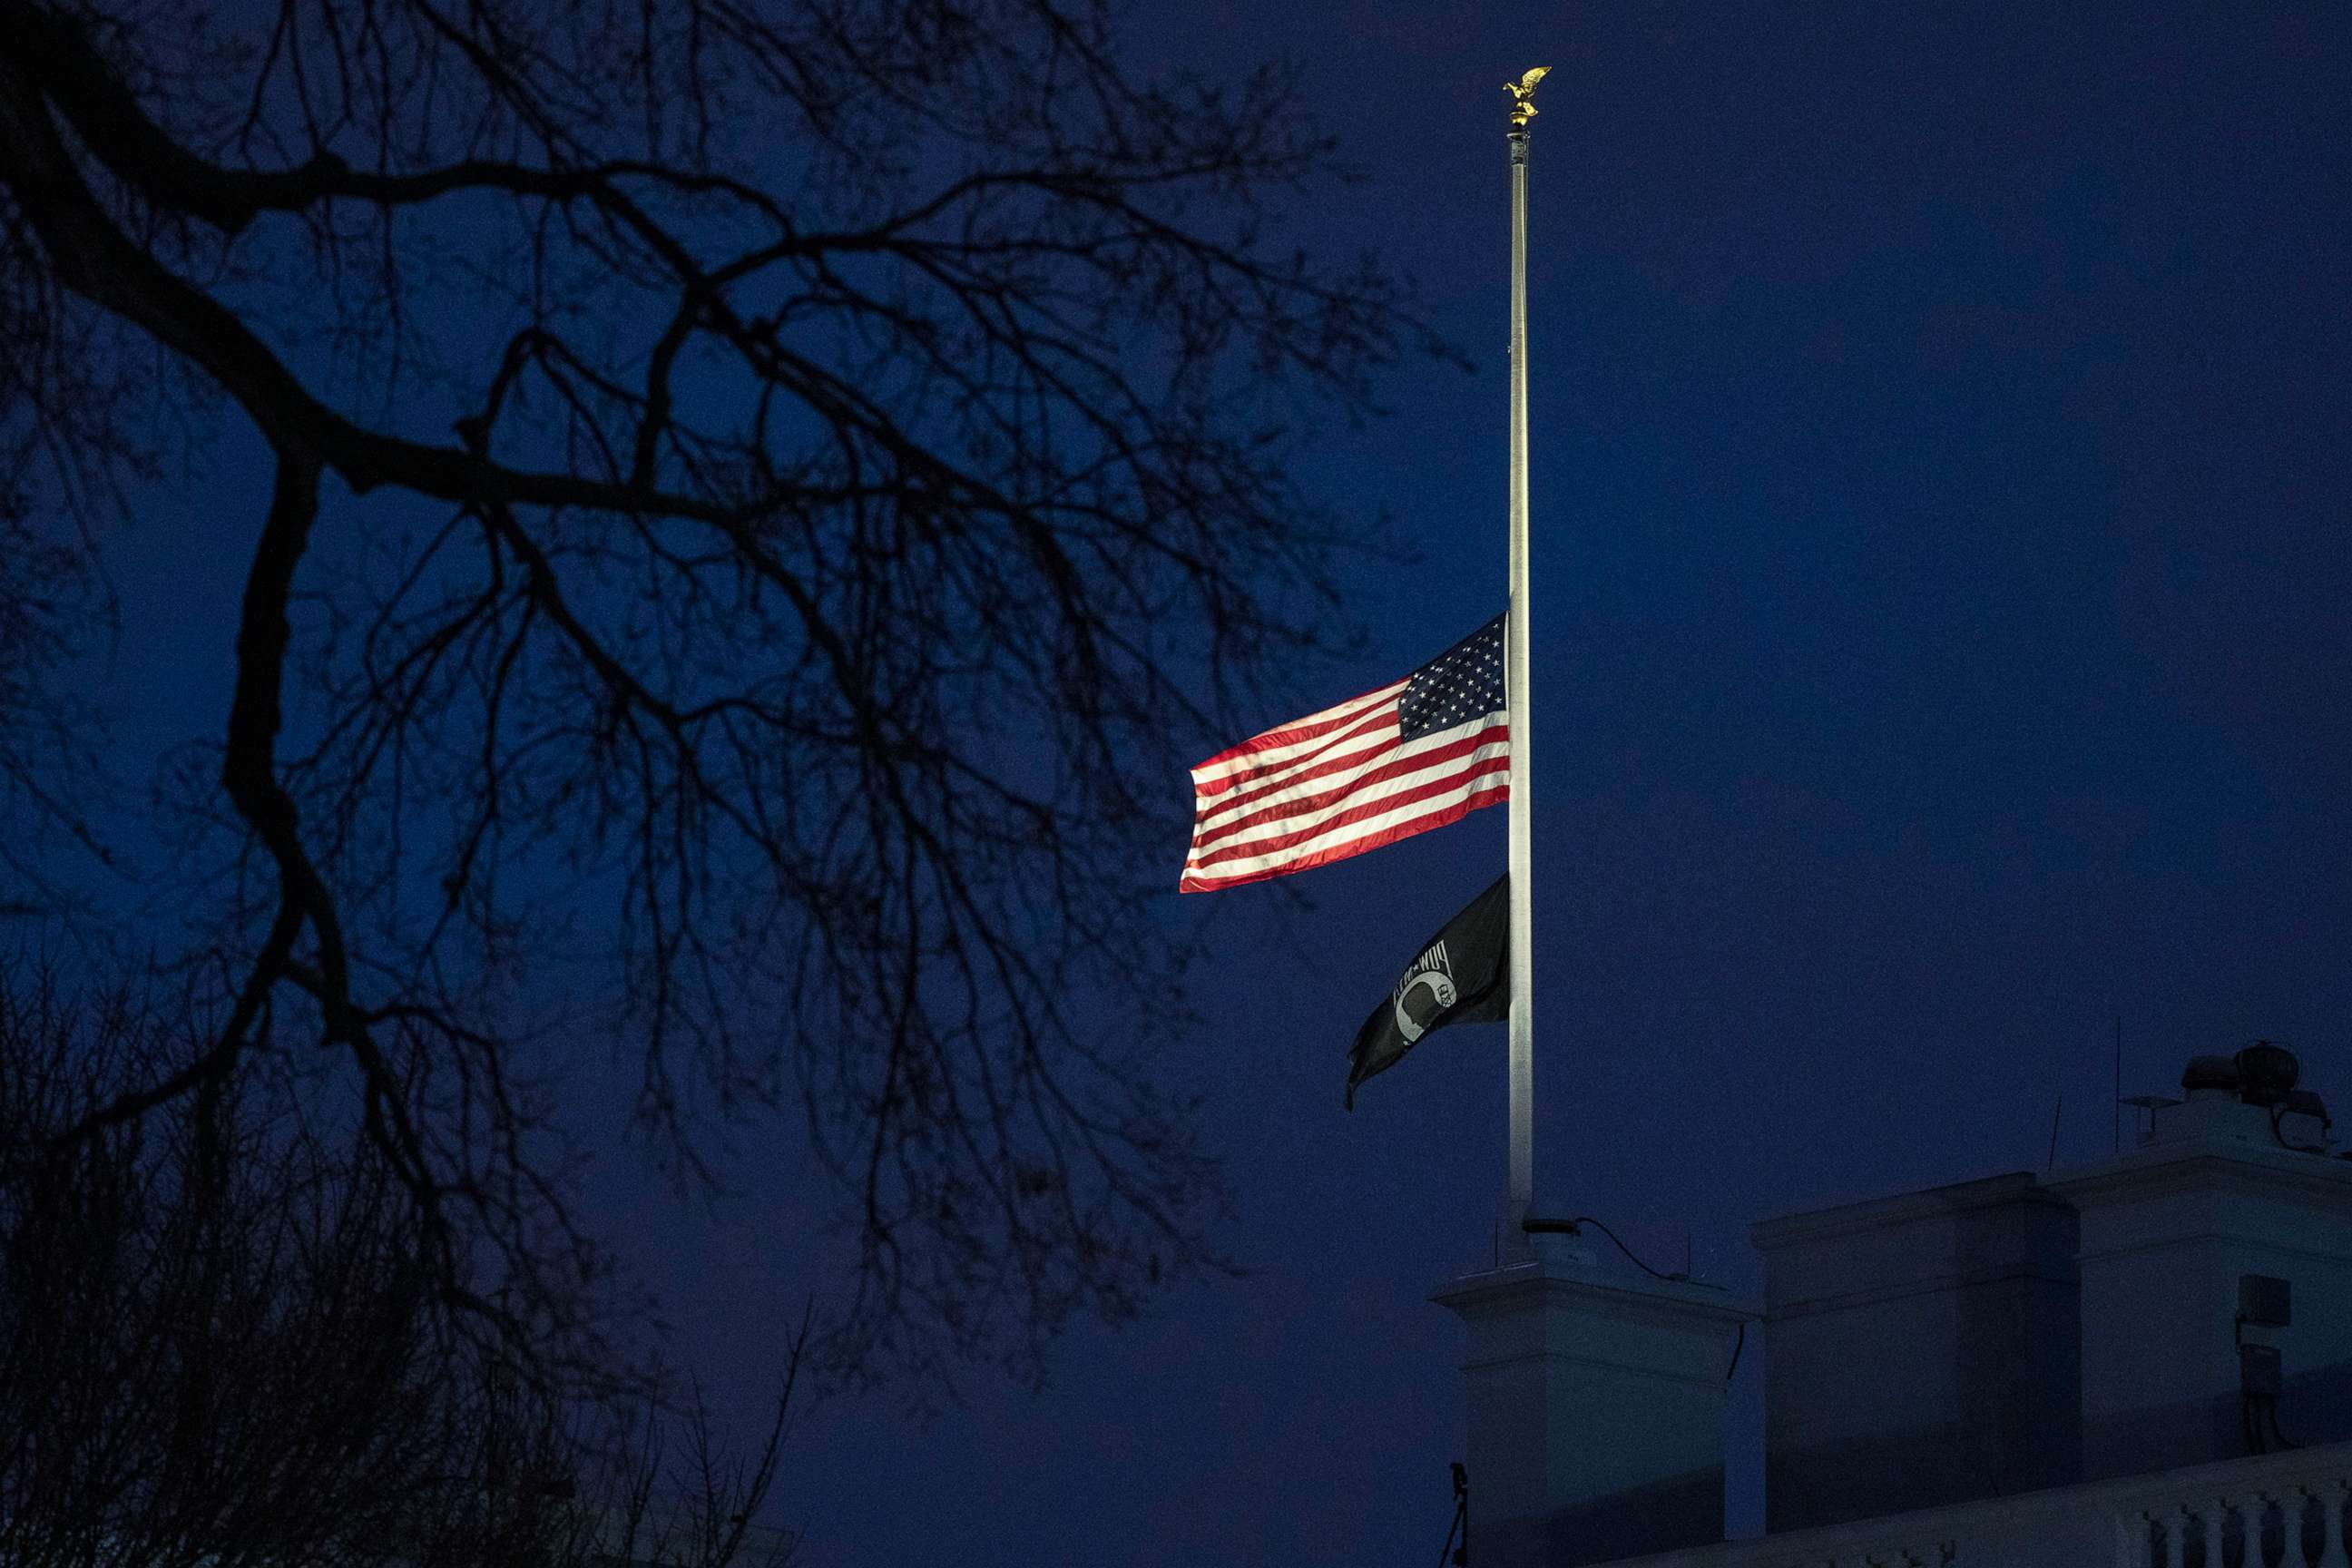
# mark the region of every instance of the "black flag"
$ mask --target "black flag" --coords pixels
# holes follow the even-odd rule
[[[1360,1029],[1351,1048],[1346,1105],[1351,1110],[1356,1086],[1396,1063],[1423,1035],[1459,1021],[1502,1021],[1509,1012],[1509,903],[1507,874],[1453,918],[1402,973],[1389,997],[1375,1008]]]

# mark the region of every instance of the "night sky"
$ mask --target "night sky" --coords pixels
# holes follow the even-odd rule
[[[1417,362],[1387,383],[1390,418],[1317,447],[1311,488],[1368,523],[1383,510],[1415,558],[1347,563],[1361,661],[1305,672],[1272,725],[1406,673],[1503,607],[1507,77],[1549,63],[1532,147],[1531,248],[1538,1201],[1604,1218],[1654,1261],[1753,1291],[1749,1223],[1792,1208],[2042,1165],[2060,1096],[2059,1161],[2110,1150],[2113,1027],[2121,1019],[2127,1094],[2171,1088],[2187,1056],[2271,1037],[2302,1053],[2307,1084],[2352,1106],[2352,864],[2344,802],[2352,773],[2352,7],[2329,5],[1248,5],[1167,0],[1135,17],[1133,58],[1227,72],[1279,52],[1306,61],[1307,94],[1362,179],[1293,205],[1287,237],[1328,253],[1378,247],[1476,371]],[[1419,943],[1500,870],[1506,813],[1490,812],[1291,882],[1177,900],[1181,830],[1166,844],[1168,919],[1209,922],[1195,999],[1211,1026],[1161,1059],[1162,1081],[1202,1093],[1238,1201],[1224,1237],[1247,1276],[1176,1293],[1139,1326],[1071,1332],[1039,1394],[982,1369],[925,1422],[889,1392],[808,1408],[770,1510],[829,1565],[1427,1562],[1451,1517],[1445,1463],[1463,1452],[1458,1325],[1427,1293],[1491,1258],[1504,1168],[1504,1029],[1470,1026],[1434,1036],[1341,1111],[1348,1041]],[[787,1118],[738,1133],[732,1197],[680,1207],[620,1152],[597,1177],[600,1206],[662,1296],[677,1347],[730,1410],[753,1415],[803,1300],[835,1288],[819,1193]],[[127,631],[108,679],[155,751],[218,715],[182,710],[180,691],[226,689],[228,616],[261,493],[234,445],[206,486],[157,507],[118,564]],[[1756,1516],[1752,1458],[1735,1458],[1736,1520]],[[1734,1422],[1752,1421],[1760,1355],[1740,1369]]]

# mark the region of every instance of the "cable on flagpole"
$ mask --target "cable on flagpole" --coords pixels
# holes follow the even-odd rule
[[[1468,1486],[1465,1467],[1459,1461],[1453,1461],[1451,1468],[1455,1510],[1444,1542],[1441,1548],[1440,1568],[1466,1568],[1469,1559]]]

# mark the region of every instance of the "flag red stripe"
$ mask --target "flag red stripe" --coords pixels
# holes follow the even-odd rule
[[[1468,768],[1413,790],[1402,792],[1338,812],[1289,834],[1213,851],[1189,860],[1187,868],[1200,871],[1234,859],[1255,859],[1278,855],[1282,850],[1324,837],[1338,829],[1462,787],[1466,783],[1497,772],[1507,773],[1508,759],[1507,754],[1486,759]],[[1299,869],[1301,862],[1286,862],[1286,868]]]
[[[1322,752],[1294,769],[1265,779],[1248,789],[1223,796],[1196,796],[1196,819],[1202,826],[1223,818],[1317,778],[1332,776],[1360,768],[1398,746],[1402,722],[1392,710],[1384,716],[1382,724],[1370,727],[1349,738],[1357,741],[1368,735],[1378,736],[1384,727],[1387,733],[1369,745],[1361,745],[1335,756]]]
[[[1235,791],[1282,787],[1297,771],[1328,759],[1344,763],[1362,752],[1351,752],[1334,759],[1331,754],[1384,729],[1393,732],[1401,727],[1398,707],[1392,702],[1359,713],[1347,721],[1347,727],[1328,734],[1319,744],[1252,770],[1234,773],[1208,784],[1196,784],[1196,795],[1202,809],[1223,808],[1234,804],[1229,797]]]
[[[1270,822],[1313,816],[1350,796],[1386,782],[1470,755],[1483,746],[1508,736],[1507,721],[1494,721],[1476,731],[1432,747],[1391,747],[1386,759],[1369,771],[1316,795],[1276,804],[1207,826],[1205,819],[1194,840],[1195,854],[1240,832]],[[1349,819],[1345,814],[1315,818],[1318,829],[1341,824]],[[1392,805],[1418,797],[1409,794],[1381,797],[1381,804]],[[1468,774],[1459,770],[1446,775],[1445,782],[1457,782]],[[1254,841],[1252,848],[1276,840]]]
[[[1381,705],[1381,700],[1398,698],[1411,682],[1409,679],[1355,697],[1286,725],[1264,732],[1204,760],[1190,770],[1199,793],[1220,794],[1246,774],[1232,769],[1230,764],[1272,750],[1308,741],[1350,722],[1363,713]],[[1266,763],[1288,763],[1293,757],[1265,759]]]
[[[1189,869],[1180,882],[1180,892],[1209,892],[1268,879],[1343,859],[1458,820],[1474,810],[1508,800],[1507,763],[1504,772],[1490,787],[1476,789],[1465,799],[1428,816],[1396,824],[1360,837],[1350,839],[1250,870],[1213,878],[1195,875]]]

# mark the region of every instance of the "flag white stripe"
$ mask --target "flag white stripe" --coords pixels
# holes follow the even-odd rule
[[[1466,782],[1461,788],[1357,823],[1267,856],[1226,862],[1203,870],[1188,868],[1187,875],[1203,883],[1230,880],[1287,863],[1333,845],[1372,835],[1397,825],[1449,809],[1483,794],[1507,789],[1509,777],[1507,772],[1487,774]]]
[[[1328,737],[1328,731],[1299,742],[1252,751],[1238,751],[1222,763],[1204,763],[1190,770],[1197,788],[1240,773],[1261,769],[1268,763],[1285,760],[1325,743]],[[1379,690],[1262,733],[1280,733],[1348,717],[1399,697],[1410,683],[1410,676]]]
[[[1197,834],[1237,815],[1248,815],[1339,787],[1394,757],[1400,750],[1393,730],[1377,729],[1350,739],[1348,748],[1315,759],[1312,763],[1276,778],[1254,782],[1249,788],[1221,796],[1196,797]],[[1353,765],[1319,773],[1311,771],[1343,760]],[[1261,795],[1256,792],[1294,776],[1298,782]]]
[[[1445,758],[1432,765],[1385,780],[1329,803],[1321,809],[1259,824],[1203,847],[1196,845],[1186,864],[1189,869],[1203,853],[1220,853],[1248,844],[1298,832],[1318,821],[1405,792],[1447,775],[1469,771],[1484,761],[1509,754],[1508,739],[1503,736],[1462,756]],[[1468,723],[1421,738],[1387,752],[1387,760],[1404,759],[1461,739],[1488,725],[1489,715]],[[1382,817],[1345,824],[1331,832],[1349,836],[1375,831]],[[1276,852],[1282,855],[1303,854],[1325,840],[1320,837]]]
[[[1393,746],[1401,728],[1401,717],[1393,703],[1349,721],[1353,727],[1342,726],[1318,738],[1317,747],[1247,778],[1237,777],[1221,791],[1196,787],[1196,802],[1205,806],[1213,802],[1220,809],[1229,808],[1234,802],[1266,786],[1296,778],[1328,762],[1347,757],[1367,745]]]
[[[1420,782],[1424,783],[1448,770],[1468,770],[1486,754],[1486,747],[1459,757],[1447,759],[1394,779],[1257,824],[1235,836],[1222,837],[1204,847],[1209,851],[1300,828]],[[1378,752],[1365,758],[1349,774],[1304,781],[1287,795],[1290,800],[1305,799],[1343,787],[1351,779],[1360,779],[1383,766],[1404,761],[1463,740],[1499,721],[1499,715],[1487,715],[1401,745],[1394,742],[1392,731]],[[1200,838],[1221,826],[1203,813],[1195,828],[1194,853],[1203,852]],[[1240,815],[1255,815],[1257,808],[1286,804],[1270,799],[1255,803]],[[1508,749],[1507,737],[1489,744]]]
[[[1313,830],[1318,822],[1431,784],[1475,768],[1480,763],[1507,756],[1507,743],[1499,742],[1446,764],[1403,775],[1338,802],[1328,811],[1265,824],[1196,849],[1187,862],[1187,871],[1198,870],[1203,858],[1226,855],[1250,846]],[[1254,859],[1300,857],[1329,842],[1375,833],[1388,816],[1378,816],[1332,826],[1314,837],[1285,845]],[[1210,870],[1221,869],[1227,862],[1220,860]],[[1418,803],[1408,803],[1417,812]]]

